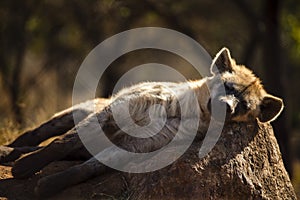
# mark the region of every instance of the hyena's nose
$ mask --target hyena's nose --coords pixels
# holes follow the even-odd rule
[[[211,98],[210,98],[207,104],[207,108],[210,113],[211,113]]]

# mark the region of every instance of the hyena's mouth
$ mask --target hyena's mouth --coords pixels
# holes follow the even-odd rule
[[[208,99],[207,108],[213,118],[218,121],[226,121],[230,120],[231,117],[236,116],[237,116],[241,109],[240,108],[240,101],[233,95],[225,95],[227,96],[222,96]],[[212,111],[213,108],[213,113]],[[225,109],[224,107],[225,105]]]
[[[225,95],[227,96],[223,96],[219,97],[219,100],[222,102],[226,103],[227,107],[227,112],[229,112],[231,114],[235,114],[237,105],[238,105],[239,101],[234,95]]]

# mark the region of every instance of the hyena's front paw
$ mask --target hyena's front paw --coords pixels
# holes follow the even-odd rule
[[[47,177],[41,178],[38,182],[36,187],[35,188],[35,194],[39,197],[49,197],[53,195],[57,194],[57,192],[61,189],[58,189],[59,185],[53,177],[49,176]]]
[[[46,160],[48,158],[44,158],[38,153],[40,152],[34,152],[16,161],[16,162],[12,169],[12,175],[16,178],[20,179],[27,178],[33,175],[37,172],[39,171],[48,164],[50,163]]]
[[[1,164],[13,161],[17,159],[20,155],[20,152],[17,152],[13,150],[15,149],[10,147],[4,146],[0,146],[0,164]]]
[[[41,148],[39,147],[15,147],[15,148],[4,146],[0,146],[0,164],[11,162],[15,161],[16,160],[21,156],[24,154],[35,151]]]
[[[81,178],[82,174],[81,173],[85,174],[83,170],[83,172],[76,166],[74,166],[64,171],[51,175],[41,178],[38,182],[36,187],[35,188],[35,194],[39,197],[49,197],[54,195],[60,192],[66,188],[70,186],[74,185],[82,181]]]

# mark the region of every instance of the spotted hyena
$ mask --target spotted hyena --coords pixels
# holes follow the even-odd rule
[[[2,157],[2,162],[6,162],[16,160],[12,172],[15,178],[26,178],[31,176],[53,161],[75,156],[88,160],[82,164],[72,167],[65,171],[42,178],[35,189],[39,195],[49,195],[90,178],[104,173],[108,168],[96,160],[84,147],[79,137],[77,130],[90,134],[97,130],[98,123],[109,139],[119,146],[129,151],[136,152],[149,152],[154,151],[169,143],[176,134],[180,120],[192,119],[199,115],[199,125],[197,131],[199,135],[204,135],[211,120],[220,120],[218,114],[212,115],[212,105],[226,105],[226,111],[225,124],[234,121],[252,121],[257,119],[261,122],[269,122],[273,120],[279,115],[283,108],[282,100],[267,93],[263,88],[259,79],[248,69],[241,65],[237,65],[231,57],[228,49],[223,48],[215,57],[211,66],[212,77],[206,77],[200,80],[177,83],[163,82],[144,82],[124,89],[109,99],[94,99],[72,107],[55,115],[48,121],[38,127],[23,134],[7,147],[7,152],[15,152]],[[155,119],[149,118],[149,110],[152,105],[160,105],[164,107],[166,120],[164,127],[158,133],[148,138],[138,138],[130,136],[122,130],[125,129],[134,132],[134,126],[129,125],[128,116],[123,115],[122,109],[128,106],[131,118],[139,126],[145,126],[152,120],[155,128]],[[129,162],[120,152],[113,152],[112,156],[108,158],[125,164]],[[47,146],[40,148],[36,146],[48,138],[61,135]],[[190,103],[190,97],[196,97],[199,109],[195,109]],[[114,108],[121,122],[117,126],[112,112]],[[79,119],[80,123],[74,125],[73,114]],[[33,151],[17,160],[18,156]],[[225,87],[225,93],[219,92]],[[158,118],[162,116],[158,114],[154,116]]]

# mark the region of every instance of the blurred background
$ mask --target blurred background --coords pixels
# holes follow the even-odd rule
[[[284,99],[285,109],[282,115],[273,124],[287,170],[292,178],[295,189],[300,193],[300,91],[300,2],[296,0],[226,0],[222,1],[210,0],[192,0],[182,1],[162,0],[158,1],[152,0],[47,0],[28,0],[24,1],[10,0],[1,0],[0,5],[0,138],[0,144],[5,144],[24,130],[40,123],[58,111],[71,105],[72,89],[76,73],[82,62],[89,52],[97,45],[109,37],[120,32],[133,28],[148,26],[155,26],[173,29],[181,32],[193,38],[198,42],[213,56],[224,46],[228,47],[239,64],[244,64],[250,68],[262,79],[266,89],[271,93]],[[172,67],[189,79],[199,78],[189,63],[175,55],[164,51],[147,49],[135,51],[122,56],[113,62],[106,71],[99,84],[98,96],[109,97],[116,83],[121,76],[135,66],[152,62],[165,64]]]

